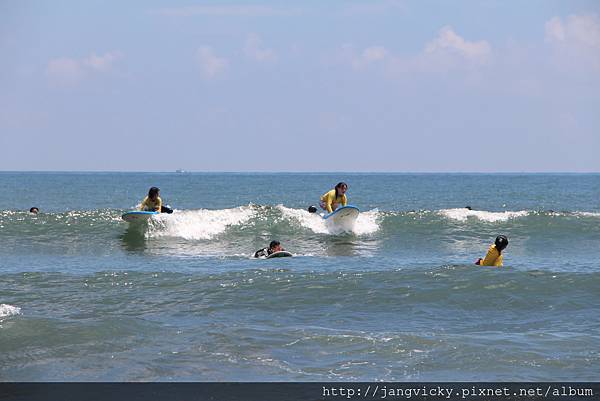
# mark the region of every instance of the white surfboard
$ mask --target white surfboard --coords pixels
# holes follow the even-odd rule
[[[331,213],[322,216],[325,221],[329,224],[343,230],[352,230],[360,212],[358,208],[354,206],[348,205],[337,208],[337,209]]]
[[[130,223],[136,223],[145,222],[154,215],[158,214],[158,212],[152,211],[130,211],[123,214],[122,217],[123,220]]]

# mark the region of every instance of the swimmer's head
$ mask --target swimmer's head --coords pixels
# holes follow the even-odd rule
[[[280,242],[276,240],[274,240],[270,242],[269,247],[272,252],[278,252],[282,250],[282,248]]]
[[[339,196],[345,194],[348,188],[348,185],[344,182],[339,182],[335,187],[336,192],[336,196]]]
[[[498,250],[501,251],[506,248],[508,244],[508,240],[506,236],[502,235],[499,235],[495,240],[495,245]]]
[[[154,200],[158,197],[160,190],[158,187],[151,187],[149,190],[148,194],[148,198]]]

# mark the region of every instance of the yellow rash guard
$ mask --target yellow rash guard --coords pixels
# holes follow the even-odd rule
[[[485,257],[480,263],[481,266],[491,266],[502,267],[503,265],[503,255],[497,250],[495,245],[491,245]]]
[[[157,197],[155,201],[152,201],[147,195],[142,202],[140,206],[140,210],[161,212],[162,201],[160,197]]]
[[[347,204],[347,199],[345,194],[342,195],[338,197],[336,197],[336,192],[335,188],[334,188],[322,196],[321,196],[320,200],[324,202],[325,203],[327,212],[329,213],[333,212],[332,205],[334,203],[341,204],[342,206],[346,206]]]

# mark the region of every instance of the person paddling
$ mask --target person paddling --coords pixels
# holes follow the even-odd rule
[[[261,258],[261,257],[265,258],[274,253],[284,251],[284,250],[279,241],[275,240],[274,240],[272,241],[271,241],[268,248],[263,248],[255,252],[254,257],[255,258]]]

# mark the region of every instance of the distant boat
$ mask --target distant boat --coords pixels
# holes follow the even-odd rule
[[[177,168],[176,173],[185,173],[186,171],[182,169],[178,169]]]

